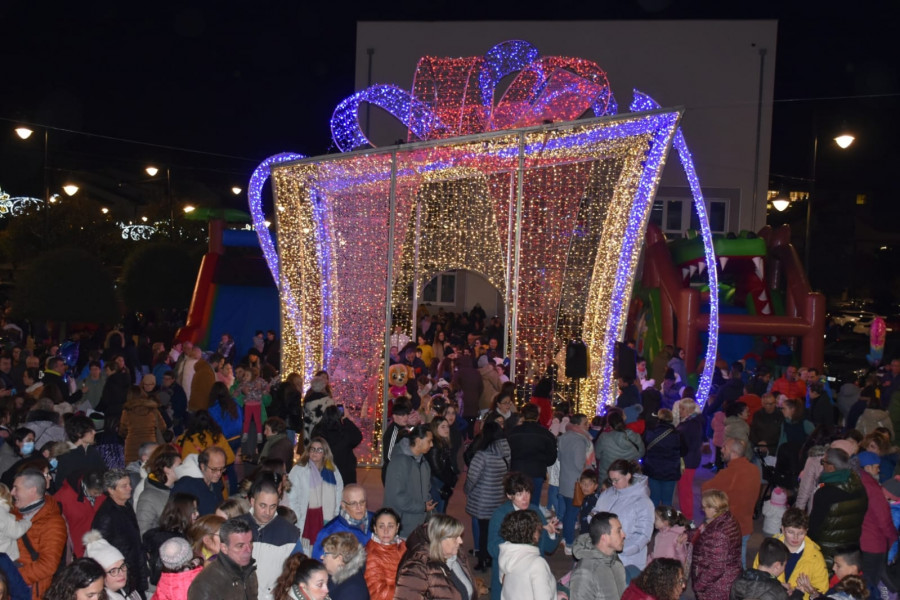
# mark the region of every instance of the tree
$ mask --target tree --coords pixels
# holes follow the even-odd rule
[[[191,299],[199,265],[197,260],[184,248],[169,242],[152,242],[139,245],[128,257],[124,263],[120,281],[121,298],[128,308],[135,311],[146,311],[160,309],[180,309],[188,307]]]
[[[65,337],[65,323],[75,321],[97,323],[113,322],[118,316],[113,278],[97,257],[80,248],[58,248],[39,256],[20,272],[13,298],[13,311],[15,315],[34,320],[49,320],[61,322],[61,338]]]

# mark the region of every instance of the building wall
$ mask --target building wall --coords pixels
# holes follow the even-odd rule
[[[410,90],[418,58],[425,56],[478,56],[499,42],[519,38],[533,43],[542,54],[578,57],[596,61],[606,72],[622,113],[627,111],[634,87],[654,98],[663,106],[684,106],[683,129],[704,188],[718,189],[717,198],[729,198],[728,229],[735,232],[741,229],[759,230],[764,224],[769,163],[777,21],[683,21],[411,22],[359,22],[357,28],[356,89],[364,89],[368,83],[370,49],[372,83],[391,83]],[[406,137],[405,129],[379,108],[371,108],[370,138],[377,146],[389,145]],[[687,183],[673,151],[666,166],[661,184],[678,196],[687,194]],[[756,119],[760,86],[760,49],[766,50],[762,80],[762,119]],[[753,193],[758,121],[760,135],[756,198]],[[365,130],[366,108],[362,108],[360,118]]]

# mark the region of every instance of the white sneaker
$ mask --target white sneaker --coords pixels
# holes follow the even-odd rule
[[[564,542],[564,554],[567,556],[572,556],[572,546],[566,545]]]
[[[549,509],[545,506],[540,504],[539,508],[545,518],[545,519],[549,519],[551,515],[551,513]]]

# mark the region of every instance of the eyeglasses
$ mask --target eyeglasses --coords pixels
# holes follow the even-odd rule
[[[359,500],[361,501],[357,501],[351,502],[343,501],[341,502],[347,506],[354,508],[364,508],[366,505],[366,500]]]
[[[226,469],[226,467],[215,468],[207,466],[204,468],[209,471],[213,473],[217,473],[219,474],[223,473]]]
[[[821,459],[820,462],[821,466],[833,464],[828,461],[824,459]]]
[[[309,450],[310,453],[324,453],[324,448],[320,447],[311,447]]]
[[[123,563],[121,566],[110,569],[107,572],[108,575],[113,576],[118,576],[127,573],[127,564]]]

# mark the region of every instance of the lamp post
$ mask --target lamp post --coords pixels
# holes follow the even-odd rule
[[[175,223],[175,216],[174,205],[171,190],[171,184],[170,169],[167,165],[165,168],[166,188],[166,196],[169,210],[170,224],[169,234],[170,240],[174,239]],[[150,165],[145,168],[145,172],[151,177],[155,177],[159,172],[160,169],[156,166]]]
[[[814,140],[812,158],[810,185],[809,195],[807,199],[807,210],[805,230],[804,261],[808,278],[810,277],[811,241],[811,225],[813,200],[815,195],[816,175],[816,170],[818,153],[819,137],[817,133],[814,133]],[[854,141],[855,137],[845,132],[832,139],[840,149],[847,149]]]

